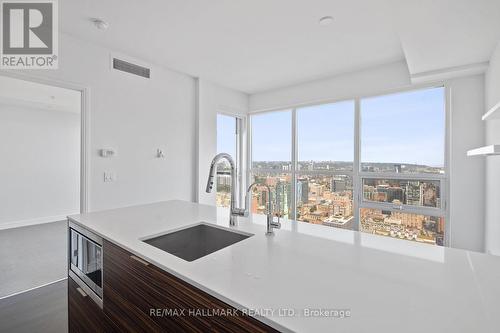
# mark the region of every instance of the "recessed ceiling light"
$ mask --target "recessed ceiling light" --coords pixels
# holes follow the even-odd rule
[[[95,18],[91,19],[91,20],[94,24],[99,30],[104,30],[108,29],[109,25],[109,23],[101,19]]]
[[[323,26],[327,26],[333,23],[334,20],[332,16],[325,16],[319,19],[319,25]]]

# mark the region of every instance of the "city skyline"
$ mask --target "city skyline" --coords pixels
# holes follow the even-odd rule
[[[434,167],[426,165],[416,164],[402,164],[397,162],[389,163],[378,163],[362,162],[360,165],[360,171],[369,172],[383,172],[406,173],[420,173],[424,174],[429,173],[433,173],[444,174],[444,167]],[[340,161],[299,161],[297,164],[297,172],[317,171],[334,172],[338,172],[353,171],[354,162]],[[253,161],[251,168],[253,169],[276,170],[291,172],[291,161]]]
[[[353,183],[351,175],[327,174],[302,174],[297,179],[295,201],[294,206],[292,200],[291,174],[282,172],[274,173],[262,172],[253,175],[253,180],[261,185],[255,186],[251,198],[251,212],[258,214],[265,214],[268,200],[267,185],[271,188],[273,202],[279,209],[274,209],[274,215],[290,219],[294,215],[292,210],[295,205],[295,220],[300,222],[353,230],[354,222]],[[361,208],[359,216],[359,226],[361,232],[431,244],[442,245],[444,241],[445,221],[443,217],[429,216],[421,214],[375,209]],[[363,186],[363,199],[374,202],[385,202],[399,205],[403,204],[415,206],[440,208],[440,189],[438,183],[431,181],[369,179]],[[230,175],[220,175],[217,181],[217,205],[228,207],[230,202]]]

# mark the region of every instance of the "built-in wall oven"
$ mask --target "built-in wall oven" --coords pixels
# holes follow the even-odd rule
[[[82,288],[84,292],[92,298],[98,305],[102,307],[103,287],[103,265],[102,238],[79,226],[70,221],[68,230],[69,258],[69,271],[68,275]]]

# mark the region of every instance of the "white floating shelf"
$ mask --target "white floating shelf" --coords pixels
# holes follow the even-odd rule
[[[500,119],[500,102],[499,102],[489,110],[482,116],[482,120]]]
[[[467,152],[467,156],[481,156],[496,155],[500,155],[500,145],[488,145],[490,146],[486,146],[470,150]]]

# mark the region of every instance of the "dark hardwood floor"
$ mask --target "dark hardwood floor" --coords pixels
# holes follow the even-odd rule
[[[6,298],[0,300],[0,332],[17,333],[26,333],[30,332],[45,333],[63,333],[68,332],[68,317],[67,294],[67,280],[63,280],[49,285]]]

